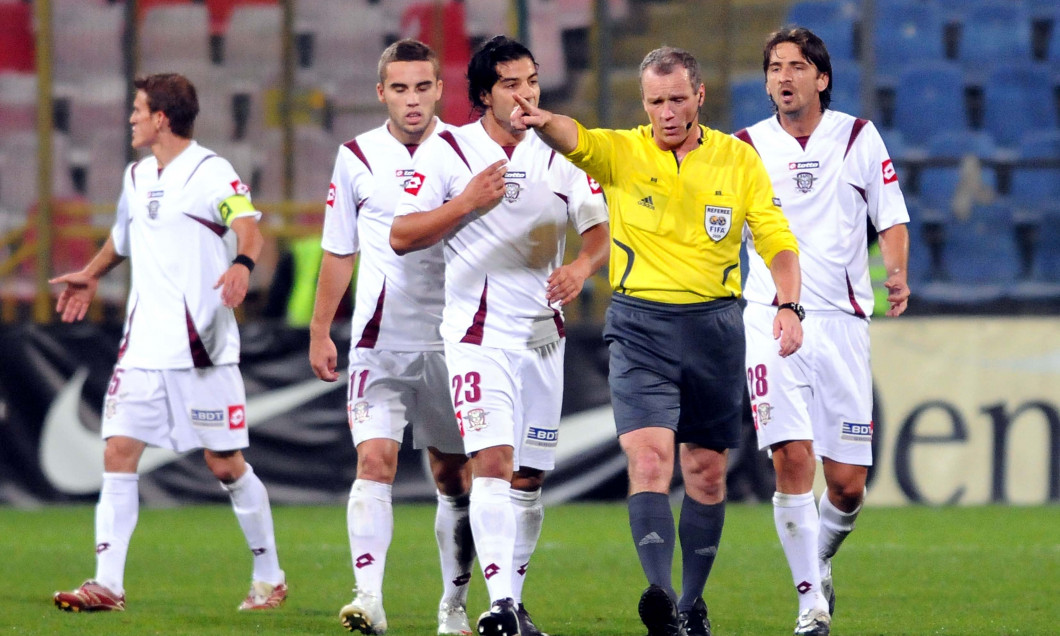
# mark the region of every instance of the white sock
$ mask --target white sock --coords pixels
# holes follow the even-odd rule
[[[284,581],[284,574],[279,565],[269,498],[266,489],[249,464],[245,473],[238,479],[230,484],[220,484],[228,492],[234,512],[253,556],[253,565],[252,580],[276,585]]]
[[[356,479],[351,487],[347,510],[347,524],[354,574],[358,590],[382,597],[382,585],[387,553],[393,534],[392,485],[365,479]]]
[[[800,612],[813,608],[826,609],[828,604],[820,590],[820,573],[817,556],[818,515],[814,495],[811,491],[801,494],[790,494],[775,492],[773,499],[775,526],[791,572],[794,585],[798,594]]]
[[[848,513],[842,512],[832,504],[828,498],[827,489],[821,496],[819,507],[820,517],[820,522],[818,544],[818,555],[823,567],[825,561],[831,559],[836,553],[845,539],[855,529],[855,521],[862,507],[860,506],[852,512]]]
[[[513,561],[514,570],[512,576],[513,599],[518,605],[522,600],[522,591],[530,561],[540,536],[543,524],[544,508],[541,502],[541,489],[528,492],[515,489],[510,489],[510,495],[516,522],[516,538],[514,546]]]
[[[438,492],[435,522],[435,534],[439,551],[443,587],[442,602],[466,606],[467,596],[475,552],[469,514],[470,495],[448,496]]]
[[[105,472],[95,515],[96,565],[95,580],[120,596],[124,594],[123,578],[129,544],[138,520],[138,475],[134,473],[115,473]]]
[[[510,482],[496,478],[475,477],[472,482],[470,498],[470,519],[477,552],[488,590],[491,602],[512,597],[512,574],[513,552],[516,535],[515,515],[509,494]]]

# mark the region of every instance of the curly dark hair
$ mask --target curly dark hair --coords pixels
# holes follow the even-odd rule
[[[483,100],[483,95],[490,92],[492,88],[499,78],[496,68],[498,64],[522,59],[529,58],[536,68],[537,62],[529,49],[519,42],[504,35],[498,35],[485,42],[475,53],[470,60],[467,71],[469,100],[475,110],[481,113],[486,111],[487,107]]]

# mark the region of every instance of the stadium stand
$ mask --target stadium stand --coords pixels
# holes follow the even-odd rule
[[[958,49],[958,59],[970,70],[975,70],[987,65],[1002,62],[1027,63],[1031,60],[1031,24],[1029,16],[1021,2],[999,1],[974,4],[967,9],[961,22],[961,32]]]
[[[894,125],[910,144],[930,138],[933,134],[944,131],[961,131],[970,129],[967,113],[964,107],[965,97],[963,76],[959,67],[949,62],[925,62],[911,64],[901,71],[894,92]]]
[[[873,41],[877,80],[877,84],[888,84],[893,86],[897,79],[897,74],[910,63],[942,60],[944,56],[943,37],[943,21],[940,11],[935,5],[917,0],[902,0],[891,2],[882,2],[878,0]]]
[[[143,15],[140,27],[140,70],[144,73],[166,72],[179,69],[202,68],[210,64],[209,47],[209,17],[206,7],[200,4],[160,4],[147,9]]]
[[[0,3],[0,71],[7,70],[23,72],[33,72],[35,68],[35,42],[32,24],[32,7],[27,3],[8,3]]]
[[[984,86],[984,126],[1002,146],[1017,146],[1024,134],[1033,129],[1055,129],[1058,125],[1057,108],[1053,75],[1047,68],[1025,61],[1020,63],[998,64],[990,72]]]

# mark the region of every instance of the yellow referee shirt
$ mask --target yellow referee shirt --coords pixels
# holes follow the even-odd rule
[[[578,145],[567,157],[600,183],[608,200],[612,241],[609,265],[610,286],[617,292],[652,301],[679,304],[696,303],[741,295],[740,250],[745,220],[754,239],[754,245],[768,266],[780,250],[797,251],[797,243],[780,208],[764,165],[752,147],[734,137],[700,126],[701,144],[686,155],[679,166],[674,153],[658,148],[648,124],[632,130],[587,129],[578,123]]]

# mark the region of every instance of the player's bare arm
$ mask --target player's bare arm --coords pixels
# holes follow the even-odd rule
[[[777,291],[778,304],[793,302],[797,303],[800,297],[801,283],[801,272],[797,254],[790,250],[784,250],[775,255],[770,265],[770,269]],[[801,321],[794,311],[785,309],[778,311],[773,323],[773,336],[780,341],[779,355],[786,357],[796,352],[802,346],[803,334]]]
[[[225,306],[231,308],[238,307],[244,300],[249,287],[250,267],[238,262],[233,262],[222,275],[215,284],[214,289],[221,288],[222,301]],[[245,216],[233,220],[230,227],[235,232],[237,239],[237,255],[247,258],[252,262],[256,262],[264,245],[264,239],[258,227],[256,219],[250,216]]]
[[[887,272],[887,277],[884,285],[888,292],[888,300],[890,307],[885,314],[890,317],[898,317],[907,309],[910,290],[908,286],[907,277],[909,242],[908,230],[906,224],[898,224],[879,232],[878,236],[881,252]]]
[[[65,274],[49,280],[50,284],[66,284],[58,298],[55,311],[60,314],[62,322],[70,323],[83,319],[98,287],[99,279],[127,258],[117,253],[112,237],[109,237],[101,249],[82,270]]]
[[[576,148],[578,140],[578,132],[576,123],[571,118],[542,109],[532,104],[519,95],[513,95],[517,105],[510,117],[510,122],[515,130],[535,129],[542,140],[551,147],[561,153],[566,154],[571,152]]]
[[[337,360],[337,349],[330,335],[330,331],[337,308],[350,283],[355,264],[356,254],[342,255],[324,251],[318,279],[314,308],[310,326],[310,338],[309,361],[316,376],[324,381],[333,382],[339,379],[340,375],[336,372]]]
[[[431,210],[395,217],[390,234],[390,243],[395,252],[400,255],[430,247],[445,238],[460,222],[466,216],[477,210],[487,211],[496,205],[503,198],[505,185],[504,178],[507,160],[498,160],[473,177],[462,192],[441,206]]]
[[[608,260],[610,248],[610,237],[607,223],[601,223],[591,227],[581,234],[582,245],[576,258],[570,263],[562,266],[553,271],[547,280],[546,297],[549,303],[557,302],[561,305],[569,304],[580,294],[585,281],[604,265]]]

